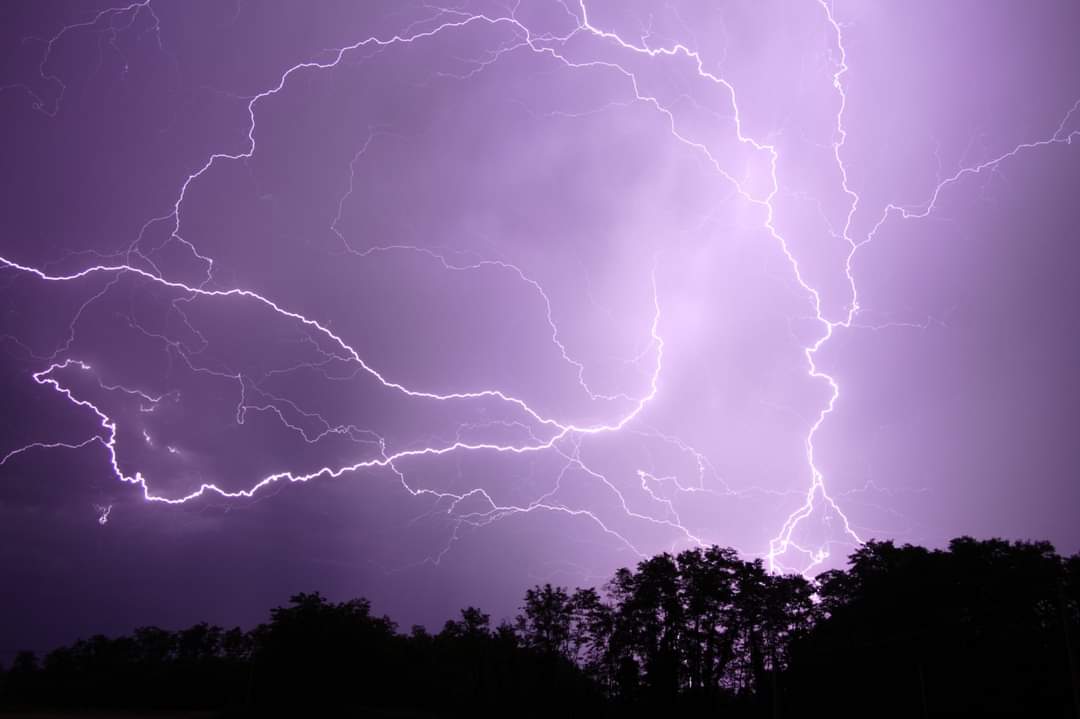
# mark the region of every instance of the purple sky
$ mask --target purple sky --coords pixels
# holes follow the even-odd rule
[[[253,624],[292,593],[319,589],[335,599],[363,595],[400,622],[439,624],[466,603],[509,617],[531,583],[595,584],[639,557],[705,543],[733,546],[784,571],[839,566],[858,541],[878,537],[935,545],[961,534],[1052,540],[1065,553],[1080,549],[1077,229],[1080,219],[1080,12],[1074,2],[827,3],[461,2],[448,9],[403,2],[146,2],[123,6],[83,2],[0,4],[3,176],[0,215],[0,656],[145,624]]]

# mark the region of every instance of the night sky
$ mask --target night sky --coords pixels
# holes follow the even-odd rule
[[[594,585],[645,556],[713,542],[765,560],[774,571],[819,572],[871,537],[938,546],[957,535],[1051,540],[1062,553],[1080,550],[1080,281],[1080,7],[1074,2],[572,2],[281,2],[148,0],[126,6],[95,2],[0,3],[0,158],[0,657],[142,625],[255,624],[295,592],[319,590],[335,600],[364,595],[401,624],[438,625],[469,603],[508,618],[531,584]]]

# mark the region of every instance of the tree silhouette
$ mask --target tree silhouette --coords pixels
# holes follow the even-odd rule
[[[0,708],[75,710],[213,710],[229,715],[479,716],[484,715],[623,717],[641,714],[688,716],[775,716],[815,714],[923,715],[967,711],[1009,711],[1041,716],[1080,717],[1076,650],[1080,616],[1080,555],[1062,559],[1048,543],[960,538],[941,551],[872,541],[853,552],[847,569],[827,571],[814,580],[768,573],[761,561],[744,561],[731,549],[711,547],[658,555],[617,571],[601,590],[543,585],[527,589],[519,615],[493,628],[490,615],[469,606],[434,635],[419,625],[403,635],[388,617],[375,615],[366,599],[334,603],[317,593],[299,594],[270,612],[269,621],[248,631],[199,624],[176,632],[145,626],[119,639],[95,636],[49,652],[41,662],[32,652],[20,652],[0,675]]]
[[[805,641],[794,645],[797,658],[793,674],[800,682],[798,697],[803,705],[822,704],[820,696],[836,697],[831,708],[886,701],[891,711],[916,715],[961,711],[1030,712],[1061,716],[1068,710],[1071,682],[1067,640],[1076,630],[1077,595],[1066,593],[1068,562],[1062,561],[1048,543],[980,541],[965,537],[952,541],[947,552],[873,541],[852,554],[850,570],[829,572],[818,579],[824,616]],[[838,692],[841,681],[846,691]]]

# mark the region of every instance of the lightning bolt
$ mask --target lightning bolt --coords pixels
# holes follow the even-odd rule
[[[583,396],[605,407],[606,419],[584,422],[543,412],[524,399],[493,386],[444,392],[407,386],[375,367],[327,323],[249,288],[217,286],[214,261],[183,236],[184,207],[190,188],[219,163],[247,161],[257,155],[257,109],[301,73],[328,71],[361,50],[382,51],[477,27],[507,30],[509,35],[474,61],[468,73],[439,73],[462,81],[475,78],[511,53],[528,51],[570,71],[599,71],[624,85],[627,98],[608,107],[640,104],[660,115],[672,140],[697,154],[744,202],[762,212],[761,227],[784,254],[793,278],[809,302],[820,333],[801,349],[810,381],[825,385],[829,394],[810,422],[803,441],[809,482],[800,504],[786,518],[762,554],[773,571],[789,571],[788,553],[802,557],[799,571],[810,573],[830,556],[831,544],[861,545],[863,539],[830,491],[818,466],[815,439],[842,397],[839,381],[819,366],[819,354],[840,331],[896,326],[927,327],[929,322],[868,325],[858,321],[860,310],[854,261],[890,219],[917,220],[929,216],[948,187],[994,168],[1024,152],[1073,143],[1080,130],[1067,130],[1080,101],[1072,106],[1049,137],[1025,142],[980,164],[966,166],[939,182],[919,207],[888,203],[865,236],[855,237],[854,220],[863,208],[845,163],[848,58],[842,26],[828,0],[814,0],[834,38],[832,88],[838,98],[830,148],[848,210],[838,235],[847,245],[843,266],[848,301],[837,317],[825,312],[821,291],[807,280],[794,251],[775,223],[783,160],[778,144],[748,134],[735,85],[709,69],[700,52],[686,44],[651,45],[648,31],[636,41],[594,24],[584,0],[574,5],[558,2],[571,27],[561,34],[533,32],[518,16],[517,5],[502,16],[431,7],[432,15],[389,37],[370,36],[331,51],[327,59],[300,62],[282,71],[275,84],[247,98],[246,148],[213,153],[182,179],[171,206],[146,221],[125,251],[113,256],[93,254],[98,262],[65,273],[0,256],[0,268],[48,283],[76,283],[103,276],[108,281],[80,305],[69,325],[69,334],[31,379],[97,419],[95,434],[79,443],[35,442],[7,452],[0,465],[35,450],[103,448],[113,475],[122,483],[137,486],[146,501],[177,506],[202,498],[249,499],[277,484],[307,482],[370,469],[390,472],[411,497],[428,496],[456,523],[446,546],[429,560],[436,563],[449,551],[464,526],[479,527],[515,515],[543,511],[586,519],[638,556],[648,554],[597,511],[570,506],[557,498],[571,475],[597,485],[613,497],[622,517],[671,529],[687,544],[706,545],[701,534],[686,526],[673,498],[706,493],[735,496],[731,488],[707,489],[706,477],[716,475],[708,458],[679,439],[643,427],[642,416],[661,390],[664,353],[658,262],[654,261],[648,293],[652,303],[647,347],[629,363],[652,359],[644,392],[601,391],[588,380],[588,369],[562,338],[549,292],[523,266],[503,259],[402,244],[363,247],[353,244],[340,227],[344,206],[354,191],[356,166],[387,128],[371,128],[349,163],[349,180],[328,226],[346,252],[361,259],[388,253],[408,253],[453,273],[506,273],[539,299],[547,339],[574,373]],[[454,440],[396,449],[375,430],[332,421],[242,374],[218,371],[197,363],[186,344],[132,323],[141,332],[162,342],[193,371],[213,374],[238,384],[237,424],[243,424],[249,411],[269,414],[311,446],[331,437],[345,437],[377,451],[354,462],[326,465],[307,472],[278,471],[234,491],[206,481],[190,492],[172,495],[156,492],[141,471],[124,472],[119,458],[118,422],[98,404],[78,395],[63,378],[68,371],[96,374],[89,364],[69,355],[82,313],[123,278],[134,278],[176,295],[171,304],[194,337],[207,344],[182,309],[197,300],[249,303],[300,328],[324,361],[271,370],[276,374],[304,368],[326,372],[336,362],[402,396],[433,403],[496,403],[514,412],[515,420],[460,427]],[[740,177],[707,144],[685,131],[673,107],[647,91],[632,63],[686,63],[696,79],[720,89],[729,100],[734,140],[768,166],[768,187],[762,192]],[[549,489],[528,503],[501,503],[481,486],[457,493],[413,486],[404,469],[411,460],[461,453],[550,454],[562,465]],[[664,441],[694,459],[699,475],[693,484],[649,467],[636,469],[637,486],[657,510],[653,514],[634,508],[617,483],[586,461],[582,443],[587,437],[634,432]],[[160,45],[160,21],[148,1],[103,10],[83,22],[66,26],[47,41],[38,69],[42,79],[59,89],[52,105],[26,85],[17,85],[31,94],[33,107],[51,117],[57,114],[67,86],[46,68],[55,46],[67,34],[104,27],[107,34],[129,29],[146,13]],[[167,242],[179,243],[205,268],[197,283],[168,276],[145,246],[147,233],[159,224],[168,228]],[[839,518],[843,539],[808,548],[797,540],[799,525],[819,511]],[[137,397],[141,411],[152,411],[164,398],[104,381],[95,374],[99,389]],[[465,438],[497,427],[525,437],[517,441],[480,441]],[[112,505],[97,507],[101,525],[108,521]]]

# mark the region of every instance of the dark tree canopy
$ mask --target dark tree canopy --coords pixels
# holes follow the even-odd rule
[[[997,712],[1030,712],[1050,716],[1076,715],[1075,651],[1080,595],[1075,578],[1076,556],[1063,560],[1048,543],[1010,543],[1000,540],[978,541],[966,537],[953,540],[947,551],[932,551],[908,545],[899,548],[890,542],[871,542],[852,554],[849,570],[828,572],[818,578],[822,617],[805,640],[795,645],[796,657],[793,673],[804,705],[826,706],[817,686],[835,687],[842,676],[848,689],[832,698],[828,705],[855,708],[886,697],[897,713],[913,714],[964,711]]]
[[[761,561],[744,561],[731,549],[713,547],[659,555],[618,571],[601,590],[542,585],[527,589],[519,615],[492,628],[491,616],[471,606],[433,635],[421,626],[402,634],[388,617],[374,615],[366,599],[334,603],[317,593],[295,595],[286,606],[272,609],[269,621],[247,632],[201,624],[176,632],[146,626],[117,639],[96,636],[50,652],[42,659],[23,651],[0,674],[0,708],[70,710],[212,710],[228,715],[421,716],[509,715],[574,716],[681,715],[685,716],[924,715],[951,712],[1022,712],[1039,716],[1078,717],[1076,643],[1080,626],[1080,556],[1061,558],[1049,544],[963,538],[941,551],[872,541],[851,554],[848,569],[825,572],[814,580],[768,573]]]

